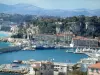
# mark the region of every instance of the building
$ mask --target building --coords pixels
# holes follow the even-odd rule
[[[98,63],[91,65],[88,67],[88,74],[86,75],[100,75],[100,63],[98,61]]]
[[[54,63],[54,70],[56,73],[60,73],[61,72],[67,74],[67,63]]]
[[[35,35],[34,37],[37,42],[42,45],[44,44],[45,45],[51,45],[55,44],[56,35],[55,37],[55,35],[45,34],[38,34],[40,35]]]
[[[16,25],[12,25],[10,31],[14,33],[14,34],[18,33],[18,26]]]
[[[39,75],[54,75],[54,64],[52,62],[46,61],[38,61],[36,62],[35,62],[31,65],[30,70],[30,74],[36,75],[34,74],[37,73]]]
[[[72,39],[72,43],[74,46],[75,47],[98,47],[98,40],[96,39],[91,39],[79,36],[76,37]]]
[[[62,73],[63,75],[67,75],[68,73],[68,71],[72,71],[72,67],[76,64],[74,63],[66,63],[54,62],[54,71],[55,75],[59,75],[57,74]]]
[[[5,26],[0,26],[0,30],[3,31],[10,31],[11,29],[11,27],[9,26],[3,25]]]
[[[70,44],[72,40],[72,39],[74,36],[75,35],[71,32],[63,32],[65,33],[57,34],[56,33],[57,39],[60,41],[58,42],[63,42],[67,44]]]
[[[98,58],[93,57],[95,58],[93,58],[89,57],[91,58],[86,58],[82,59],[77,63],[80,64],[81,68],[80,68],[82,72],[86,72],[88,70],[88,66],[89,66],[96,63],[97,60],[98,62]]]
[[[39,34],[39,27],[37,26],[30,25],[29,29],[28,27],[26,31],[27,35],[27,39],[35,38],[34,37],[34,35]]]
[[[24,61],[21,63],[26,64],[32,65],[30,66],[30,70],[28,74],[26,75],[36,75],[34,74],[41,75],[58,75],[60,73],[64,73],[62,74],[67,75],[68,71],[68,70],[72,71],[72,66],[76,64],[74,63],[72,63],[68,62],[70,63],[66,63],[54,62],[53,64],[53,60],[55,59],[51,59],[50,61],[36,61],[34,60]]]
[[[58,34],[59,33],[63,33],[64,31],[64,24],[63,26],[62,22],[55,22],[56,26],[56,33]]]
[[[0,30],[3,31],[14,31],[15,33],[16,28],[18,30],[17,24],[18,26],[18,24],[13,22],[7,21],[8,22],[4,21],[1,23],[0,21]]]

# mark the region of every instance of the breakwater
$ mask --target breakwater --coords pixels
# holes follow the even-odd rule
[[[0,48],[0,53],[10,52],[22,50],[21,49],[24,47],[20,46],[8,46],[10,47]]]

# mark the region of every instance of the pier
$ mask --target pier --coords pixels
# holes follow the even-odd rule
[[[5,38],[0,37],[0,41],[4,42],[8,42],[13,43],[8,47],[0,48],[0,53],[2,53],[9,52],[22,50],[23,48],[27,46],[27,43],[28,41],[24,39],[14,38],[5,37]]]
[[[0,66],[0,72],[9,73],[15,73],[24,74],[28,73],[29,70],[30,69],[24,66],[20,66],[13,64],[3,64],[1,65]]]
[[[20,49],[24,48],[20,45],[21,46],[11,46],[4,48],[0,48],[0,53],[10,52],[22,50]]]

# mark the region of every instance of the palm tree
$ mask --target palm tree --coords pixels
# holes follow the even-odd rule
[[[38,70],[38,68],[33,68],[35,72],[35,75],[36,75],[36,73]]]

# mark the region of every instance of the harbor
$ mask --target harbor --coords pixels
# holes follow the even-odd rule
[[[23,0],[0,0],[0,75],[100,75],[100,12],[100,6],[100,1],[92,0],[87,0],[86,2],[83,0],[74,1],[70,0],[57,0],[53,1],[53,0]]]
[[[71,67],[69,68],[72,69],[72,66],[76,64],[74,63],[64,63],[60,62],[46,61],[41,60],[43,61],[37,61],[33,59],[29,59],[31,60],[15,60],[11,63],[13,64],[4,64],[0,65],[0,73],[10,73],[17,74],[30,75],[34,75],[35,73],[35,69],[39,70],[38,71],[38,73],[42,73],[41,72],[45,74],[47,74],[54,75],[52,74],[56,75],[61,71],[62,71],[67,74],[67,67]],[[46,66],[44,67],[46,69],[43,69],[43,67],[41,66]],[[49,72],[47,72],[47,69],[51,71]]]
[[[54,69],[51,69],[52,73],[54,73],[54,75],[56,75],[60,72],[68,73],[67,72],[68,67],[71,67],[68,69],[72,70],[72,66],[76,65],[74,64],[79,64],[80,68],[82,68],[82,72],[84,67],[85,71],[84,69],[85,72],[90,64],[94,64],[95,62],[99,60],[100,52],[99,47],[85,47],[79,46],[67,45],[63,43],[59,43],[57,44],[53,42],[54,43],[47,43],[44,41],[37,41],[26,39],[12,38],[8,37],[2,38],[1,36],[0,40],[1,42],[10,43],[9,45],[4,47],[5,48],[0,48],[0,53],[3,53],[1,54],[0,55],[0,61],[1,59],[0,64],[1,64],[0,67],[0,73],[9,73],[18,74],[22,74],[26,75],[35,74],[34,69],[32,69],[33,66],[31,65],[36,63],[40,64],[40,62],[45,62],[45,61],[47,62],[48,61],[53,63],[54,67]],[[42,71],[43,70],[39,70],[39,73],[43,72]],[[44,72],[44,73],[48,74],[45,71]],[[32,60],[33,59],[37,59],[36,60]],[[3,60],[4,58],[6,60]],[[85,67],[83,66],[86,65]],[[62,58],[63,56],[63,60]],[[30,60],[28,59],[32,59]],[[63,66],[63,70],[62,68]],[[18,65],[19,64],[21,65]],[[41,69],[41,66],[40,67]]]
[[[54,49],[51,49],[47,50],[40,50],[30,51],[32,50],[28,51],[18,51],[16,52],[17,51],[13,52],[8,53],[10,52],[6,53],[0,54],[0,60],[1,60],[3,61],[0,61],[0,64],[10,63],[11,61],[16,60],[26,60],[30,59],[43,60],[50,60],[54,58],[54,61],[57,62],[62,62],[66,63],[70,62],[75,63],[81,59],[83,58],[87,58],[88,56],[84,54],[67,53],[66,50],[65,48],[65,50],[61,49],[57,49],[53,50]],[[3,60],[4,58],[6,60]],[[62,58],[63,56],[63,60]]]
[[[2,64],[0,67],[0,72],[3,73],[1,72],[10,73],[15,73],[24,74],[28,73],[28,71],[29,69],[24,66],[18,66],[15,64]]]

